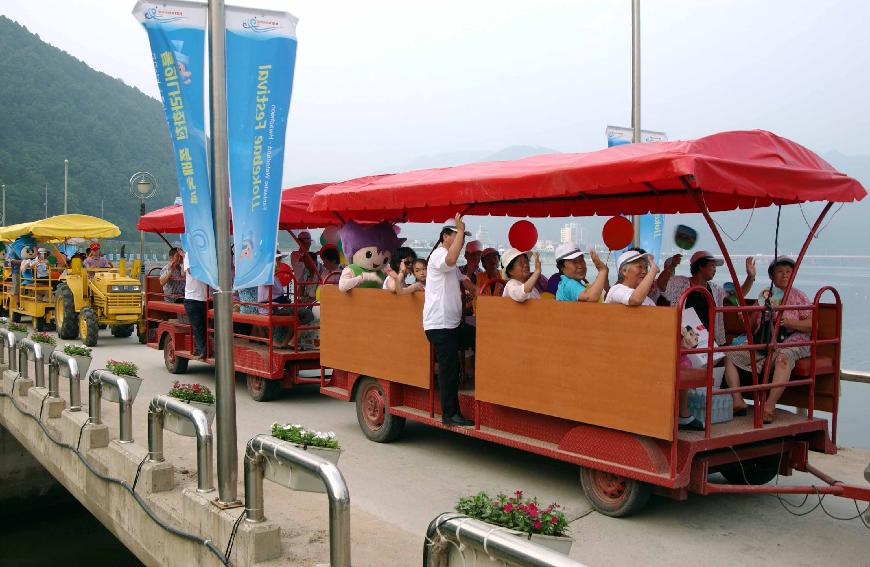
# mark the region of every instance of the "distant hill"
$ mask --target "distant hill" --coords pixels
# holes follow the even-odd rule
[[[129,196],[127,187],[130,176],[137,171],[150,171],[159,180],[159,194],[145,205],[151,210],[172,202],[178,191],[172,151],[161,103],[119,80],[97,71],[67,53],[45,43],[18,23],[0,15],[0,134],[0,183],[6,184],[6,224],[44,217],[44,185],[49,184],[48,215],[63,213],[63,161],[69,159],[68,211],[100,215],[102,200],[105,208],[105,218],[121,226],[123,239],[136,239],[135,227],[139,203]]]
[[[515,145],[503,148],[495,152],[486,150],[480,151],[460,151],[421,156],[406,164],[397,171],[451,167],[471,163],[512,160],[519,159],[535,155],[561,153],[557,150],[538,146]]]

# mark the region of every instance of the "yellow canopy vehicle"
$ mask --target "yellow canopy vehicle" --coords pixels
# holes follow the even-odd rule
[[[0,301],[13,320],[20,320],[21,315],[31,316],[36,330],[45,330],[52,322],[56,325],[59,337],[65,339],[80,338],[88,346],[96,346],[100,326],[109,325],[114,336],[129,337],[141,316],[141,290],[138,279],[128,276],[125,260],[121,260],[118,267],[87,268],[76,258],[67,267],[65,257],[54,253],[57,262],[52,265],[42,265],[40,256],[34,248],[33,243],[60,242],[75,238],[86,239],[112,238],[120,235],[120,229],[112,223],[93,216],[77,214],[66,214],[0,228],[0,241],[12,242],[11,253],[5,264],[2,291]],[[24,246],[14,246],[15,241],[20,238],[28,239]],[[22,259],[14,249],[20,248],[28,258]],[[138,261],[133,264],[131,273],[138,273]]]

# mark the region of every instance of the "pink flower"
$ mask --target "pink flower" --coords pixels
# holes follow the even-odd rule
[[[509,502],[508,503],[504,505],[503,510],[505,512],[511,512],[513,509],[513,504]]]
[[[531,502],[528,506],[528,511],[529,515],[533,518],[537,518],[539,514],[539,512],[535,504]]]
[[[515,493],[516,498],[520,499],[521,498],[523,497],[523,492],[519,490],[518,489]]]
[[[542,524],[540,520],[536,520],[533,525],[534,529],[536,529],[536,530],[541,528]]]
[[[557,524],[559,520],[556,516],[552,516],[550,519],[550,523],[555,525],[556,524]]]

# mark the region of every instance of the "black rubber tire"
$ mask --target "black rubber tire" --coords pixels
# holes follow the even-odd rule
[[[173,374],[185,374],[188,368],[189,359],[177,356],[174,346],[174,342],[171,336],[167,333],[162,337],[160,347],[163,352],[164,364],[167,370]]]
[[[134,324],[126,324],[124,325],[116,325],[111,327],[111,334],[116,337],[122,338],[126,338],[131,336],[134,330]]]
[[[61,283],[56,290],[55,318],[61,320],[57,327],[58,338],[69,340],[77,339],[79,335],[78,318],[78,314],[75,310],[74,300],[72,292],[66,284]]]
[[[143,324],[139,323],[141,324],[137,324],[136,328],[138,340],[140,344],[146,344],[147,338],[147,324],[143,326]]]
[[[86,346],[94,348],[97,344],[99,336],[99,330],[98,319],[95,311],[89,307],[84,307],[79,314],[79,332],[81,336],[82,343]],[[87,331],[84,333],[81,331]]]
[[[730,484],[741,485],[761,485],[766,484],[772,480],[777,476],[780,457],[779,455],[772,455],[744,461],[738,463],[731,463],[722,467],[719,471]]]
[[[580,472],[581,485],[587,499],[595,510],[605,515],[613,517],[624,517],[632,515],[643,509],[648,503],[652,493],[650,485],[646,483],[595,469],[583,467]]]
[[[13,322],[20,323],[21,321],[21,314],[17,312],[13,312],[11,315],[11,321]]]
[[[405,418],[389,414],[389,407],[385,393],[379,381],[372,378],[362,378],[356,389],[355,402],[358,422],[362,431],[367,438],[378,443],[387,443],[395,440],[402,434],[406,422]]]
[[[34,327],[35,331],[40,332],[44,332],[47,330],[48,326],[45,321],[45,317],[36,317],[33,319]]]
[[[246,384],[248,392],[253,400],[259,402],[265,402],[270,401],[276,398],[281,389],[281,380],[268,379],[248,374],[246,376]]]

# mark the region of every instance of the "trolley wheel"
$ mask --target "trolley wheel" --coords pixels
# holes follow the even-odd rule
[[[98,341],[99,331],[98,321],[96,313],[91,307],[84,307],[79,314],[79,333],[82,341],[85,346],[92,347],[96,346]]]
[[[265,402],[270,401],[276,397],[281,389],[281,380],[275,379],[268,379],[250,374],[246,374],[246,383],[249,394],[254,401],[261,402]]]
[[[75,310],[74,299],[72,292],[65,283],[61,283],[57,288],[56,292],[55,317],[57,330],[59,338],[69,340],[75,339],[79,337],[78,316]]]
[[[138,340],[140,344],[146,344],[148,335],[148,330],[147,323],[143,324],[144,323],[137,323],[136,327],[137,335]]]
[[[174,341],[171,335],[167,333],[164,336],[161,342],[161,349],[163,350],[164,364],[167,370],[173,374],[182,374],[187,371],[189,359],[177,356],[174,346]]]
[[[45,317],[34,317],[34,327],[37,332],[44,332],[47,330],[48,326],[45,321]]]
[[[600,470],[583,467],[580,472],[581,485],[585,495],[594,509],[602,514],[613,517],[622,517],[629,516],[643,509],[649,501],[651,494],[651,487],[646,483]]]
[[[13,322],[20,323],[21,321],[21,314],[18,312],[13,311],[11,315],[11,321]]]
[[[363,433],[370,440],[381,443],[391,442],[399,437],[404,429],[406,419],[390,414],[386,395],[379,381],[372,378],[363,378],[357,390],[355,399],[358,422]]]
[[[730,484],[741,485],[759,485],[766,484],[772,480],[777,476],[780,459],[780,455],[770,455],[764,457],[732,463],[724,466],[719,471],[726,479]]]
[[[131,336],[133,332],[134,328],[134,324],[125,324],[123,325],[116,325],[111,327],[111,334],[116,337],[122,338],[126,338]]]

